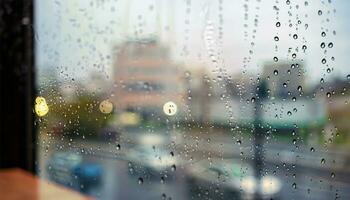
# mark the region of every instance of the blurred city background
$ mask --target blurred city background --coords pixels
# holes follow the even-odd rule
[[[40,177],[100,199],[350,199],[350,187],[350,109],[349,100],[350,72],[348,55],[350,44],[347,38],[350,33],[347,23],[350,2],[340,1],[323,1],[279,0],[267,2],[258,0],[179,1],[155,0],[140,1],[104,0],[80,1],[51,1],[36,0],[35,18],[37,95],[33,109],[37,116],[35,123],[37,130],[37,155],[36,168]]]

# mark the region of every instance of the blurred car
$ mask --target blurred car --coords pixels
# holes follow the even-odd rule
[[[281,188],[281,181],[277,178],[273,176],[263,176],[259,185],[257,179],[253,176],[254,169],[248,164],[236,159],[215,159],[210,161],[206,160],[200,161],[187,168],[187,175],[190,191],[193,198],[206,199],[255,199],[255,194],[259,193],[259,199],[274,199],[278,198]]]
[[[172,175],[171,175],[170,171],[175,171],[178,161],[170,152],[163,149],[159,149],[154,146],[152,148],[148,146],[139,146],[138,148],[134,148],[130,150],[127,154],[126,160],[129,161],[128,166],[130,175],[137,175],[146,179],[150,179],[161,178],[157,180],[166,179],[171,179]]]
[[[82,156],[78,154],[70,152],[58,152],[53,154],[48,160],[46,167],[48,176],[50,180],[77,190],[86,193],[93,187],[99,185],[102,177],[102,172],[103,170],[101,166],[97,164],[84,162]]]

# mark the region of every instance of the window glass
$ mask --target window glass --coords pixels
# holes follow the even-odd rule
[[[34,108],[37,117],[35,123],[37,130],[37,172],[40,177],[98,199],[350,199],[350,128],[348,121],[350,114],[349,96],[350,73],[348,53],[350,49],[348,22],[350,2],[346,1],[275,0],[271,1],[251,0],[176,0],[92,0],[88,1],[68,0],[35,0],[36,94]]]

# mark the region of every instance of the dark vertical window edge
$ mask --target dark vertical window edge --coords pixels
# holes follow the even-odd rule
[[[35,152],[36,140],[34,122],[34,115],[32,110],[33,100],[35,95],[34,80],[35,76],[34,59],[34,45],[33,14],[34,8],[33,0],[18,0],[14,1],[8,0],[3,0],[0,6],[0,39],[1,43],[0,50],[0,70],[1,82],[0,86],[1,90],[0,107],[1,109],[0,122],[0,168],[7,168],[18,167],[34,173],[35,171]]]

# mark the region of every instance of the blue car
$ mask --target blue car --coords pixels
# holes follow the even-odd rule
[[[99,164],[84,162],[82,156],[78,154],[70,152],[57,152],[52,155],[48,162],[46,167],[48,176],[51,181],[55,182],[74,189],[79,191],[83,193],[88,193],[90,189],[96,186],[100,185],[102,176],[103,169]]]

